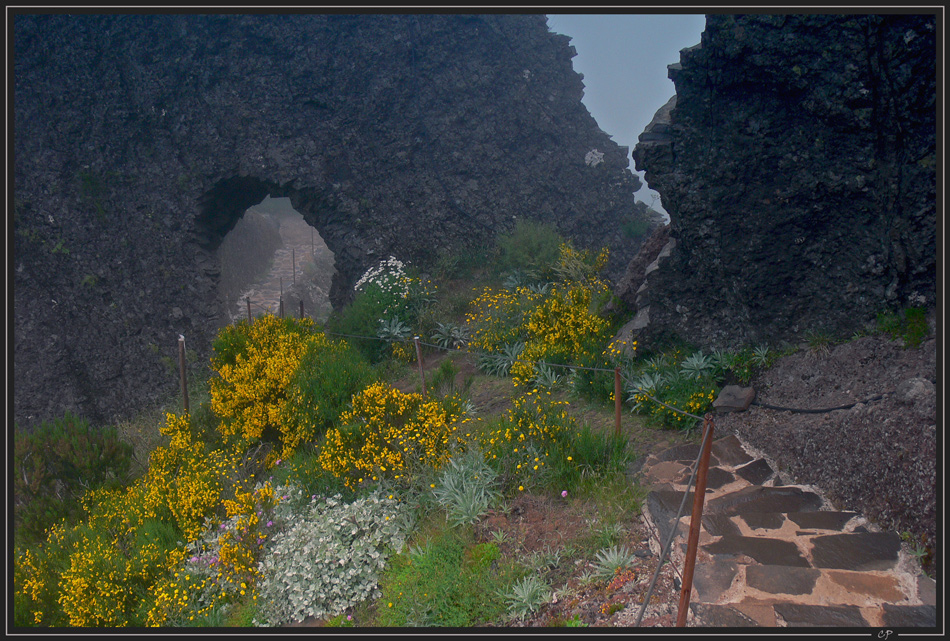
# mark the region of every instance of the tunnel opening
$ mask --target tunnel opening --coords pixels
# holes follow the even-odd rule
[[[199,244],[215,257],[220,266],[217,295],[223,310],[222,323],[230,323],[267,314],[310,317],[323,324],[332,310],[329,294],[335,271],[335,257],[320,234],[276,187],[254,179],[236,178],[219,184],[205,197],[197,227]]]

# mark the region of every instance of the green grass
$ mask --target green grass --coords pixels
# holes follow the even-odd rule
[[[496,622],[504,616],[506,607],[500,594],[515,577],[518,571],[516,567],[501,560],[497,546],[493,543],[476,543],[471,527],[447,528],[436,519],[434,523],[422,531],[408,550],[394,558],[381,583],[382,596],[378,603],[375,625],[387,627],[425,626],[466,627],[479,626]]]
[[[907,348],[917,348],[928,337],[930,332],[925,310],[921,308],[909,308],[904,310],[884,312],[880,313],[877,318],[877,330],[889,336],[895,340],[902,340]]]

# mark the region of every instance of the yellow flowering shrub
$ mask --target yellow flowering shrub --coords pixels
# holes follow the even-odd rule
[[[496,352],[506,346],[522,340],[525,332],[525,327],[543,297],[541,293],[526,287],[519,287],[512,289],[486,287],[470,304],[471,311],[466,315],[466,322],[470,328],[469,346],[474,349],[489,352]]]
[[[602,345],[611,330],[607,320],[597,315],[593,309],[592,298],[606,289],[606,285],[599,282],[585,284],[554,285],[531,315],[525,326],[526,340],[524,349],[510,370],[515,386],[531,381],[535,373],[535,362],[567,363],[585,360],[598,351],[597,346]]]
[[[49,585],[48,577],[50,576],[48,555],[38,555],[28,548],[17,548],[14,552],[13,584],[14,590],[14,624],[21,626],[51,625],[50,617],[53,609],[49,605],[55,601],[55,586]]]
[[[568,402],[553,400],[550,393],[532,390],[513,400],[513,407],[504,419],[489,429],[479,430],[478,443],[490,463],[501,470],[505,482],[523,488],[532,485],[534,481],[546,472],[551,463],[551,455],[564,448],[558,446],[568,443],[577,430],[576,420],[567,413]]]
[[[224,492],[230,488],[232,479],[237,477],[241,455],[236,451],[228,452],[218,449],[213,450],[201,441],[194,438],[188,416],[167,415],[166,425],[160,431],[171,439],[169,446],[156,448],[150,456],[148,474],[146,480],[147,504],[166,508],[185,537],[190,540],[196,537],[203,529],[204,519],[220,506]]]
[[[559,248],[559,255],[554,270],[561,282],[568,283],[584,283],[596,281],[600,272],[606,267],[609,257],[609,249],[605,247],[595,254],[592,250],[578,250],[568,243],[562,243]]]
[[[384,383],[374,383],[353,398],[352,409],[343,413],[340,418],[341,427],[329,430],[319,453],[321,467],[343,480],[348,487],[385,477],[397,480],[410,473],[415,465],[427,466],[438,469],[464,441],[458,430],[458,414],[445,408],[449,404],[436,400],[424,401],[420,394],[402,392]]]
[[[543,288],[522,286],[509,289],[485,288],[473,302],[466,320],[470,330],[472,348],[494,353],[520,341],[525,345],[510,372],[516,386],[525,384],[535,376],[537,361],[559,364],[586,362],[601,352],[601,347],[607,339],[611,328],[607,320],[598,315],[598,309],[609,295],[609,286],[596,276],[606,264],[608,256],[606,248],[595,254],[588,250],[576,250],[568,243],[562,243],[555,269],[560,280]]]
[[[220,432],[226,437],[234,437],[245,446],[264,440],[277,441],[286,439],[287,435],[282,429],[281,417],[284,413],[291,381],[310,340],[327,340],[313,333],[313,322],[309,319],[278,318],[274,316],[263,316],[250,325],[244,322],[224,328],[214,344],[215,355],[212,359],[212,367],[217,374],[209,381],[212,411],[221,418]]]
[[[212,590],[213,580],[210,576],[186,571],[181,561],[173,571],[160,579],[151,591],[153,600],[146,617],[146,625],[150,627],[177,626],[186,625],[209,614],[224,601],[222,592]],[[209,599],[209,593],[215,595]]]
[[[629,399],[635,402],[635,411],[651,418],[664,427],[674,427],[689,429],[697,423],[696,419],[681,412],[686,412],[695,416],[702,416],[708,411],[716,397],[718,391],[714,385],[687,381],[675,381],[661,386],[652,391],[651,395],[661,400],[667,405],[675,407],[678,411],[652,401],[645,393],[634,392]]]

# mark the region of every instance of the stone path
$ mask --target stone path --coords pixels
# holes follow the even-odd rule
[[[247,317],[246,297],[251,299],[251,316],[279,313],[280,296],[284,295],[285,315],[299,316],[300,297],[290,295],[292,286],[306,278],[304,268],[306,263],[317,261],[332,262],[332,255],[324,242],[302,218],[283,217],[281,221],[280,233],[284,246],[275,251],[271,269],[262,279],[240,295],[237,306],[232,312],[232,321]],[[329,307],[329,285],[331,274],[322,274],[311,282],[316,309],[304,309],[307,315],[324,318]],[[311,257],[312,250],[316,258]]]
[[[906,552],[897,533],[883,531],[858,513],[835,510],[816,488],[786,484],[768,460],[731,435],[713,442],[687,626],[694,627],[790,627],[877,628],[928,627],[936,626],[936,593],[934,581],[921,573],[918,563]],[[700,447],[697,443],[673,447],[648,458],[642,470],[644,483],[651,487],[644,516],[667,541]],[[694,495],[690,490],[670,553],[676,568],[683,568]]]

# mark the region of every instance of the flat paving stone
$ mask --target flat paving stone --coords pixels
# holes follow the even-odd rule
[[[684,482],[684,474],[688,479],[688,472],[681,463],[673,461],[664,461],[650,467],[646,475],[653,481],[659,483],[665,482],[672,483],[680,483]]]
[[[900,537],[894,532],[865,532],[861,533],[838,534],[819,536],[812,539],[813,548],[811,554],[815,567],[852,570],[886,570],[896,566],[900,544]]]
[[[822,572],[811,568],[765,565],[748,565],[746,569],[746,584],[750,587],[772,594],[801,595],[811,593]]]
[[[858,514],[851,512],[822,511],[811,511],[807,512],[791,512],[786,515],[800,527],[805,528],[841,531],[848,522]]]
[[[760,485],[771,477],[775,472],[766,460],[761,458],[740,467],[735,470],[735,474],[755,485]]]
[[[830,581],[844,588],[849,592],[864,595],[882,601],[898,602],[903,600],[907,597],[901,589],[900,581],[894,576],[888,575],[878,575],[840,570],[827,570],[826,575]]]
[[[739,514],[743,512],[797,512],[817,510],[822,506],[822,499],[817,495],[797,487],[775,487],[750,486],[711,500],[707,503],[708,510],[712,513]]]
[[[779,603],[774,606],[776,613],[783,618],[789,627],[868,627],[868,623],[862,616],[858,607],[854,606],[826,606],[784,603]]]
[[[934,579],[921,575],[918,579],[917,583],[918,595],[923,604],[928,605],[936,605],[936,588]]]
[[[928,605],[912,606],[904,606],[888,604],[884,604],[883,609],[883,626],[888,627],[936,627],[936,610],[935,606]]]
[[[666,461],[687,460],[694,461],[698,457],[699,451],[699,445],[694,443],[688,443],[675,446],[654,454],[659,462]]]
[[[728,534],[740,536],[742,533],[739,527],[735,523],[730,516],[721,514],[712,514],[704,513],[702,519],[702,524],[708,534],[712,536],[720,536]]]
[[[754,620],[731,606],[699,603],[691,603],[690,608],[697,621],[691,625],[697,627],[733,628],[738,627],[760,627]]]
[[[711,450],[711,454],[722,464],[735,467],[746,463],[753,460],[753,457],[746,452],[742,446],[741,441],[734,435],[730,435],[721,439],[714,441]]]
[[[672,525],[683,499],[684,492],[673,490],[654,490],[647,495],[647,505],[654,522],[660,533],[660,540],[665,544],[672,529]],[[691,509],[694,493],[689,491],[686,501],[683,514],[687,516],[691,514]]]
[[[711,603],[717,601],[731,586],[738,571],[738,565],[732,561],[708,564],[697,564],[694,569],[693,586],[697,591],[700,602]]]
[[[785,517],[782,513],[772,512],[763,513],[757,512],[752,512],[748,513],[742,513],[740,516],[751,529],[780,529],[786,521]]]
[[[712,489],[719,489],[737,480],[733,474],[718,467],[714,467],[709,469],[707,476],[707,490]],[[688,475],[684,480],[684,482],[688,479]]]
[[[794,543],[785,540],[763,537],[752,537],[728,535],[724,535],[717,541],[703,545],[704,549],[711,554],[718,555],[745,555],[764,565],[771,565],[809,567],[808,563]]]

